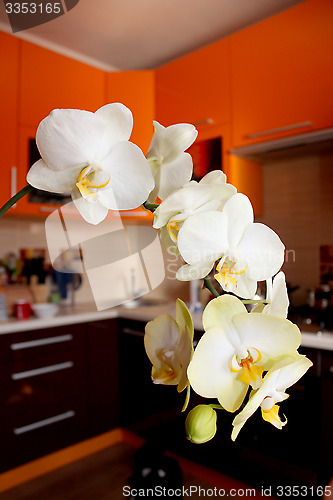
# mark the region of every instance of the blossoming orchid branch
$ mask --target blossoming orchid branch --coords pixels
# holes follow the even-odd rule
[[[17,201],[35,188],[55,193],[70,193],[74,204],[87,223],[96,225],[105,219],[109,210],[130,210],[142,206],[154,214],[153,227],[160,232],[160,238],[168,252],[182,257],[184,264],[175,275],[179,281],[201,280],[214,297],[205,308],[202,315],[203,334],[194,350],[193,344],[194,330],[192,316],[185,303],[177,298],[175,318],[166,313],[147,323],[143,345],[152,364],[152,381],[156,384],[176,385],[178,393],[187,390],[183,412],[188,408],[191,387],[202,398],[217,399],[216,404],[200,404],[190,410],[185,422],[187,436],[193,443],[203,443],[214,437],[217,423],[216,408],[234,412],[241,409],[234,419],[231,437],[234,441],[248,419],[260,408],[264,420],[281,430],[288,420],[279,417],[279,404],[289,397],[285,390],[299,380],[313,363],[297,352],[302,339],[298,327],[286,318],[289,302],[284,274],[280,270],[284,260],[284,245],[273,230],[262,224],[255,223],[251,201],[228,182],[223,171],[211,171],[198,182],[191,180],[193,171],[192,158],[186,151],[196,139],[197,131],[192,124],[178,124],[165,127],[154,121],[154,134],[146,157],[139,147],[129,141],[133,125],[132,112],[119,102],[102,107],[94,113],[75,109],[56,109],[38,125],[36,140],[41,159],[31,166],[27,176],[28,184],[0,209],[0,217]],[[267,297],[265,301],[256,300],[257,285],[266,280]],[[244,304],[256,304],[249,313]],[[215,281],[214,285],[209,277],[213,271]]]

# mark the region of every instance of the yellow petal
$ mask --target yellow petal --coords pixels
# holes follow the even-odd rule
[[[286,418],[284,422],[282,422],[278,414],[279,410],[280,409],[278,405],[274,405],[269,411],[266,411],[262,409],[262,418],[266,421],[270,423],[280,430],[283,426],[287,424],[287,420]]]

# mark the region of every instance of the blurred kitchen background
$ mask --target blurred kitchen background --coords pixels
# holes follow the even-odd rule
[[[127,308],[96,307],[92,285],[80,259],[85,246],[59,244],[57,266],[48,251],[46,222],[67,200],[43,195],[24,197],[0,220],[0,293],[7,305],[0,301],[3,374],[11,380],[1,395],[3,440],[7,443],[6,453],[0,460],[0,473],[56,450],[120,426],[128,428],[147,439],[160,437],[173,451],[259,488],[264,474],[268,484],[327,484],[333,474],[332,392],[333,340],[333,93],[333,5],[331,0],[277,1],[254,1],[240,12],[229,0],[194,2],[188,10],[177,5],[177,24],[167,24],[176,14],[166,7],[143,5],[135,23],[131,16],[121,15],[119,2],[109,2],[119,15],[107,18],[82,1],[58,20],[12,35],[2,3],[0,7],[0,64],[4,78],[0,79],[2,119],[0,123],[1,153],[1,205],[26,184],[26,172],[39,155],[34,140],[38,124],[54,107],[95,110],[109,102],[122,102],[132,110],[134,118],[132,141],[147,152],[152,135],[154,118],[165,126],[182,122],[193,123],[200,133],[191,149],[196,180],[211,170],[222,168],[231,183],[252,200],[256,221],[269,225],[286,245],[285,271],[291,302],[289,318],[298,323],[303,333],[302,352],[310,357],[315,366],[293,392],[294,402],[289,403],[288,425],[280,432],[255,422],[233,445],[230,440],[230,422],[221,417],[221,431],[215,445],[204,445],[198,450],[184,440],[182,419],[175,415],[183,405],[178,395],[164,387],[151,387],[149,362],[145,357],[142,340],[145,323],[161,312],[172,311],[177,296],[196,307],[197,292],[174,278],[181,261],[163,251],[163,261],[150,259],[155,272],[164,266],[163,276],[152,286],[134,264],[120,266],[123,288],[106,282],[118,306],[140,296],[142,300],[129,303]],[[67,342],[53,354],[43,351],[41,365],[66,366],[39,386],[31,374],[39,355],[22,357],[9,346],[70,335],[75,341],[75,361],[67,361]],[[153,219],[150,213],[140,209],[118,215],[110,213],[105,224],[118,224],[133,249],[144,250]],[[57,316],[40,319],[31,314],[24,323],[13,317],[17,302],[58,304]],[[63,208],[68,231],[77,232],[80,222],[72,207]],[[13,374],[28,373],[25,386],[13,381]],[[209,292],[197,291],[203,306],[210,299]],[[128,365],[140,377],[129,382]],[[196,339],[200,334],[200,309],[197,314]],[[215,459],[219,448],[228,459]],[[10,434],[17,416],[15,440]],[[133,384],[131,398],[128,402],[128,383]],[[67,389],[58,402],[65,383]]]

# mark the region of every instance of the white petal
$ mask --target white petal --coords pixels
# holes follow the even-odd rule
[[[230,362],[235,352],[233,347],[220,329],[211,329],[203,335],[196,348],[188,369],[188,378],[193,389],[201,396],[209,398],[217,398],[222,406],[228,411],[234,412],[241,404],[247,391],[247,385],[237,380],[237,374],[233,373],[230,368]]]
[[[190,124],[177,124],[165,128],[157,122],[155,120],[154,123],[155,131],[148,151],[147,158],[154,156],[162,156],[164,164],[175,160],[179,154],[183,153],[195,140],[198,133],[194,126]]]
[[[197,263],[196,265],[184,265],[178,270],[176,274],[176,278],[180,281],[189,281],[194,280],[201,279],[207,276],[212,269],[214,264],[214,260],[209,261]]]
[[[82,168],[91,164],[102,161],[112,148],[114,144],[120,140],[127,140],[131,129],[131,115],[129,110],[120,104],[110,104],[93,113],[88,111],[73,109],[54,109],[39,125],[36,136],[37,145],[42,157],[48,166],[54,170],[62,170],[71,167]]]
[[[185,332],[185,327],[187,327],[187,331],[190,335],[190,336],[193,340],[194,331],[193,322],[191,314],[184,302],[180,299],[177,299],[176,304],[176,321],[179,327],[181,333]]]
[[[275,316],[286,318],[288,313],[289,301],[287,289],[286,285],[285,276],[283,272],[279,272],[275,277],[273,283],[273,287],[272,287],[270,303],[265,306],[262,312],[268,314]]]
[[[255,412],[260,406],[265,397],[267,396],[274,387],[274,380],[270,385],[269,380],[267,380],[260,389],[252,392],[248,402],[244,408],[235,418],[232,423],[233,427],[234,426],[231,437],[233,441],[237,438],[238,434],[246,422]]]
[[[104,206],[98,201],[94,202],[90,202],[83,198],[80,193],[76,185],[74,189],[71,193],[73,201],[76,207],[80,213],[84,220],[85,220],[89,223],[96,225],[103,221],[107,215],[108,209]]]
[[[81,169],[73,168],[61,171],[56,171],[52,170],[46,166],[44,161],[41,159],[36,162],[29,170],[27,176],[27,182],[32,186],[38,189],[55,193],[70,193],[75,186]]]
[[[188,375],[192,388],[200,395],[204,397],[211,398],[217,397],[217,385],[220,385],[220,379],[224,380],[228,378],[230,371],[230,360],[234,354],[234,349],[223,332],[217,329],[211,329],[202,336],[197,345],[194,352],[193,357],[188,368]]]
[[[238,282],[236,287],[233,293],[239,297],[246,299],[253,299],[256,293],[257,287],[257,281],[255,280],[251,280],[245,273],[238,276],[237,275]]]
[[[223,212],[228,219],[228,239],[230,248],[236,248],[240,241],[244,232],[245,228],[253,222],[253,211],[251,203],[249,199],[244,195],[240,193],[237,193],[228,200],[223,208]]]
[[[214,170],[212,171],[207,173],[199,182],[199,184],[225,184],[227,179],[225,174],[220,170]]]
[[[249,278],[258,281],[262,281],[268,279],[278,272],[282,265],[284,260],[284,246],[277,234],[267,226],[257,223],[248,225],[237,248],[237,253],[238,257],[247,261],[248,265],[246,273]]]
[[[299,355],[293,358],[290,358],[290,362],[280,368],[276,383],[276,391],[284,391],[288,388],[296,383],[306,372],[313,364],[309,359],[301,355]]]
[[[203,327],[205,331],[214,328],[221,328],[225,331],[234,330],[233,318],[237,315],[243,313],[247,313],[246,307],[244,305],[240,300],[233,296],[229,295],[223,295],[210,301],[204,310],[202,318]]]
[[[293,355],[301,344],[301,334],[297,326],[285,319],[259,313],[239,314],[234,317],[233,321],[245,347],[253,347],[259,350],[263,357],[263,362],[282,356]]]
[[[159,228],[167,224],[171,217],[179,213],[187,213],[190,215],[204,211],[216,210],[220,211],[225,203],[236,191],[234,187],[229,184],[203,184],[192,182],[182,188],[175,191],[166,197],[154,213],[155,218],[154,223],[154,227]]]
[[[163,314],[147,324],[145,328],[144,344],[145,346],[146,352],[152,364],[157,368],[161,367],[162,363],[160,353],[163,350],[173,350],[177,343],[179,335],[179,330],[176,322],[169,314]]]
[[[116,210],[128,210],[136,208],[147,200],[149,194],[154,186],[154,182],[149,165],[140,149],[132,143],[128,142],[119,142],[113,148],[110,154],[103,162],[103,167],[109,171],[110,175],[110,181],[108,186],[113,190],[113,197],[109,196],[108,189],[99,191],[99,196],[101,203],[111,209]],[[113,205],[115,199],[116,206]]]
[[[181,153],[174,161],[164,164],[157,168],[158,172],[157,178],[155,178],[155,182],[157,190],[157,196],[163,200],[170,194],[177,189],[181,187],[191,179],[193,171],[193,164],[191,156],[187,153]]]
[[[188,218],[184,223],[178,234],[178,248],[180,253],[186,262],[190,264],[198,264],[201,262],[206,262],[213,261],[219,258],[228,249],[227,234],[227,223],[226,218],[223,213],[215,211],[200,213]]]
[[[120,103],[112,103],[104,106],[95,112],[95,114],[99,119],[103,120],[104,126],[104,133],[101,138],[100,149],[102,159],[109,153],[111,148],[118,142],[129,140],[132,132],[133,124],[133,118],[132,113],[129,108]]]

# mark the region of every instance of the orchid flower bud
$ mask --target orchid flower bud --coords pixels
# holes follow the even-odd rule
[[[213,438],[216,432],[216,425],[217,415],[215,411],[211,406],[202,404],[195,407],[189,412],[185,421],[185,427],[187,439],[196,444],[204,443],[208,441]]]

